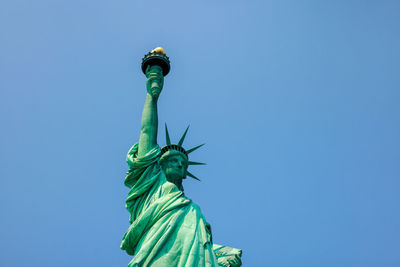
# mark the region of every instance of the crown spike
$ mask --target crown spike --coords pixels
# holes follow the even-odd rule
[[[187,172],[187,176],[188,176],[195,179],[199,181],[201,181],[201,180],[192,174],[188,171]]]
[[[188,161],[188,165],[206,165],[206,163],[196,162],[192,161]]]
[[[166,122],[165,124],[166,138],[166,143],[167,145],[171,145],[171,143],[169,134]]]
[[[188,154],[189,154],[199,148],[203,146],[204,145],[206,144],[202,144],[200,145],[199,145],[186,151],[187,153]]]
[[[188,126],[185,131],[183,135],[179,141],[178,144],[180,146],[182,146],[183,143],[186,135],[189,128],[189,126]]]

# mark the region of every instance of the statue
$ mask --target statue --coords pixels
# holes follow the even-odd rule
[[[142,116],[140,137],[139,142],[130,149],[127,156],[127,161],[130,168],[125,179],[125,185],[130,188],[129,194],[126,200],[126,207],[130,214],[130,226],[123,237],[121,248],[134,257],[128,266],[162,266],[241,266],[241,250],[214,244],[212,242],[211,228],[198,206],[185,196],[182,182],[187,176],[198,179],[188,171],[188,166],[201,163],[189,161],[189,154],[203,145],[186,150],[182,147],[188,128],[184,133],[178,144],[171,144],[167,126],[166,130],[166,139],[167,145],[160,149],[157,143],[158,121],[157,102],[163,87],[164,78],[170,70],[170,63],[163,48],[159,47],[153,50],[144,57],[142,63],[142,69],[147,78],[147,94]]]

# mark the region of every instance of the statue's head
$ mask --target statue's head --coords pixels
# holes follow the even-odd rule
[[[160,165],[164,172],[168,181],[175,184],[180,190],[183,190],[182,180],[186,178],[188,164],[188,160],[186,155],[178,151],[171,150],[162,155],[159,161]]]
[[[161,149],[161,156],[159,160],[159,163],[166,176],[168,181],[174,183],[179,189],[183,191],[182,180],[188,176],[198,180],[200,180],[192,174],[187,170],[189,165],[202,165],[205,163],[193,162],[188,160],[188,155],[195,150],[202,146],[202,144],[186,151],[182,146],[185,137],[188,130],[188,127],[185,132],[178,143],[179,144],[171,144],[167,127],[165,124],[166,132],[166,137],[167,145]]]

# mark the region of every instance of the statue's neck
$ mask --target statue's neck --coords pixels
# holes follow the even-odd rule
[[[179,190],[183,192],[184,190],[182,183],[182,179],[180,182],[174,182],[174,183],[178,188]]]

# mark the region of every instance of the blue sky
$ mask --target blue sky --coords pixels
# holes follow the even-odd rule
[[[0,211],[0,266],[126,266],[131,258],[118,248],[122,237],[129,224],[124,204],[128,191],[123,182],[127,167],[125,160],[126,152],[139,138],[141,113],[145,97],[145,78],[140,69],[141,57],[151,49],[160,45],[166,49],[172,66],[159,101],[159,126],[168,123],[172,140],[177,141],[187,125],[191,125],[185,143],[186,148],[202,143],[207,145],[192,154],[192,160],[208,162],[206,166],[195,166],[190,170],[203,181],[185,180],[185,193],[197,203],[212,226],[214,242],[243,249],[243,266],[306,267],[400,266],[400,180],[400,107],[399,103],[400,65],[400,5],[398,1],[143,1],[26,1],[16,0],[0,2]],[[163,128],[158,139],[161,146],[165,144]]]

